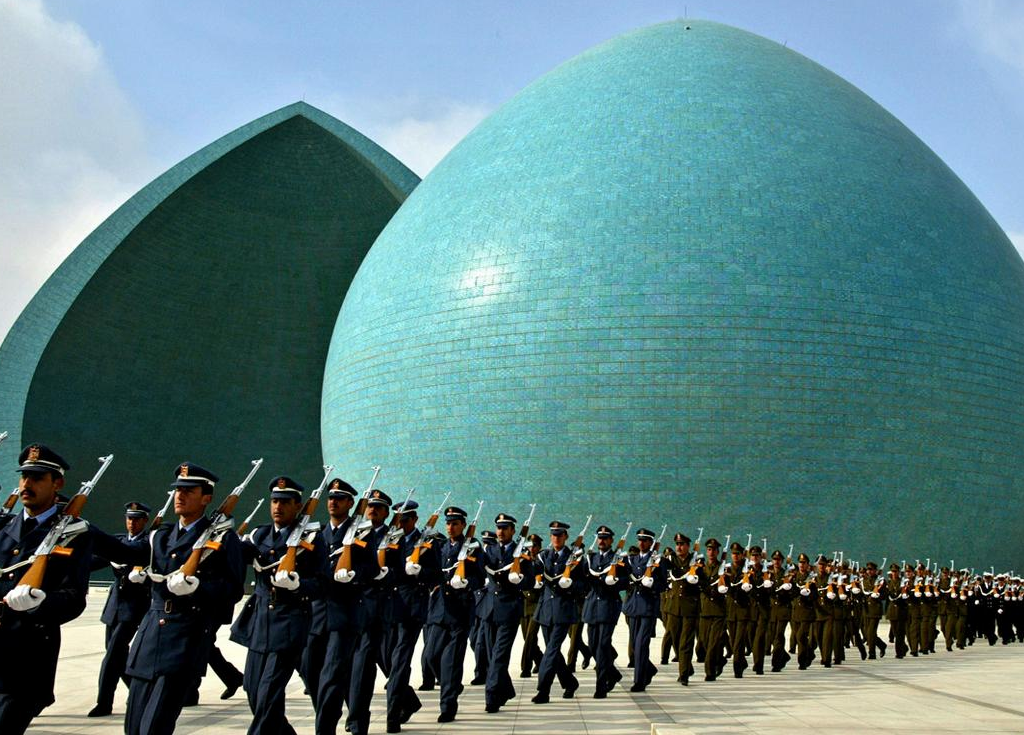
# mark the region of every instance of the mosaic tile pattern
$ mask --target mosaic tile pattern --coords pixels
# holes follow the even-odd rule
[[[874,555],[1015,566],[1024,565],[1024,546],[1016,519],[1024,485],[1024,267],[1008,239],[964,184],[911,132],[863,93],[817,64],[771,41],[715,23],[678,21],[646,28],[598,46],[542,77],[480,125],[421,184],[378,238],[353,281],[335,328],[324,381],[322,428],[325,455],[358,484],[381,462],[383,486],[418,486],[427,506],[450,488],[461,505],[485,498],[488,518],[500,510],[524,515],[526,502],[541,502],[539,518],[579,523],[589,511],[618,527],[628,519],[647,525],[769,539],[769,546]]]
[[[116,460],[89,504],[87,516],[110,530],[122,525],[124,501],[135,498],[159,507],[176,463],[188,458],[219,473],[226,492],[243,479],[252,458],[263,455],[267,464],[248,492],[255,496],[275,474],[287,473],[314,487],[322,475],[319,424],[322,375],[333,324],[349,283],[374,239],[419,179],[375,144],[332,117],[300,102],[254,121],[189,157],[134,196],[84,241],[44,286],[16,323],[0,352],[0,425],[13,433],[1,457],[5,487],[15,480],[15,458],[22,441],[48,441],[72,462],[71,487],[92,474],[97,456],[113,451]],[[256,503],[252,496],[242,501],[242,510]]]

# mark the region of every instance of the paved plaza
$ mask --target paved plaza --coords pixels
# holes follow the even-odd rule
[[[827,671],[818,665],[800,673],[794,665],[781,673],[732,679],[729,671],[715,683],[705,683],[698,675],[686,690],[675,682],[674,664],[663,668],[645,694],[633,694],[619,687],[605,700],[593,700],[593,670],[577,672],[582,684],[575,700],[562,700],[556,684],[550,705],[532,705],[536,679],[514,679],[519,696],[497,715],[484,714],[483,687],[469,686],[473,664],[469,658],[458,718],[453,724],[437,724],[437,691],[421,693],[425,706],[402,731],[410,733],[656,733],[666,735],[725,733],[862,732],[951,732],[1024,733],[1024,644],[990,646],[978,643],[964,651],[897,661],[888,654],[884,660],[862,662],[854,648],[846,664]],[[85,715],[95,702],[97,672],[103,652],[104,627],[98,619],[107,591],[93,587],[86,612],[75,622],[63,628],[63,644],[58,673],[57,700],[28,731],[35,735],[108,734],[121,733],[126,689],[120,687],[111,718],[87,719]],[[244,733],[250,718],[243,691],[225,703],[218,699],[223,685],[212,675],[203,682],[200,706],[185,710],[178,723],[177,733]],[[313,733],[313,712],[297,675],[288,688],[288,715],[298,733]],[[384,680],[378,676],[371,731],[384,733]],[[227,657],[242,669],[245,650],[229,641],[223,629],[219,644]],[[616,630],[615,648],[626,651],[625,624]],[[513,656],[513,677],[518,673],[518,645]],[[419,684],[418,665],[413,673],[414,686]],[[660,641],[655,639],[651,651],[660,651]]]

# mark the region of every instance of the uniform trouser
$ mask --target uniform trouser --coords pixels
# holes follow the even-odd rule
[[[810,642],[810,636],[812,628],[815,624],[811,621],[792,621],[792,637],[796,639],[797,647],[797,659],[800,668],[805,668],[810,665],[814,658],[814,654]]]
[[[282,651],[257,652],[250,649],[247,655],[243,677],[243,684],[253,718],[252,722],[248,729],[248,735],[281,735],[294,734],[294,730],[288,721],[285,712],[285,689],[301,657],[301,648],[296,646]]]
[[[97,701],[98,706],[112,707],[118,680],[123,680],[127,687],[131,682],[124,674],[131,640],[138,628],[140,622],[134,621],[119,621],[111,625],[107,625],[105,633],[106,651],[100,667]]]
[[[458,707],[458,697],[462,685],[463,665],[468,644],[469,626],[439,624],[434,626],[434,630],[431,636],[429,659],[433,675],[440,684],[440,710],[442,714],[456,715]]]
[[[501,623],[491,620],[484,622],[490,657],[487,674],[485,696],[485,704],[501,706],[515,697],[515,691],[509,670],[512,648],[519,625],[516,620]]]
[[[155,677],[152,681],[131,677],[125,720],[125,735],[169,735],[173,733],[185,699],[192,686],[192,680],[179,674],[169,674]]]
[[[881,641],[878,640],[877,632],[879,624],[879,617],[869,617],[865,616],[863,623],[863,628],[865,641],[868,651],[869,656],[874,657],[876,652],[876,647],[885,648]]]
[[[686,680],[694,674],[693,660],[696,634],[699,623],[699,618],[693,615],[679,617],[680,623],[676,642],[674,646],[677,650],[679,675]]]
[[[789,621],[784,619],[776,619],[770,623],[769,630],[769,635],[771,643],[771,665],[773,671],[781,671],[785,666],[791,657],[786,648],[786,629]]]
[[[355,633],[347,630],[329,632],[322,673],[316,698],[317,704],[315,727],[316,735],[335,735],[344,707],[348,705],[351,680],[352,661],[356,643]]]
[[[955,637],[955,622],[956,616],[954,612],[947,611],[940,618],[941,631],[945,645],[947,651],[952,649]]]
[[[722,616],[706,616],[700,618],[701,624],[704,628],[705,656],[704,666],[706,676],[713,679],[717,677],[724,666],[723,660],[724,654],[725,620]]]
[[[661,649],[661,660],[663,664],[668,662],[670,653],[674,654],[678,659],[682,622],[682,617],[671,613],[665,613],[663,621],[664,627],[664,634],[662,638]]]
[[[845,659],[845,648],[847,628],[847,618],[834,618],[831,621],[831,652],[833,660],[837,664],[842,663]]]
[[[524,642],[520,663],[521,671],[527,673],[532,672],[534,666],[539,667],[542,656],[538,643],[539,625],[532,615],[524,616],[520,622],[520,627]]]
[[[470,642],[472,646],[475,661],[474,674],[474,679],[482,679],[486,680],[489,664],[489,656],[488,641],[486,633],[487,624],[483,619],[476,618],[470,633]]]
[[[905,656],[908,651],[908,647],[906,639],[907,627],[907,620],[904,616],[898,619],[890,621],[890,630],[893,637],[893,641],[897,658],[901,658]]]
[[[422,626],[418,621],[394,623],[389,633],[387,656],[389,657],[388,676],[386,687],[387,719],[388,723],[401,723],[404,712],[418,708],[419,699],[415,691],[410,685],[412,659]]]
[[[958,648],[962,649],[966,647],[967,625],[967,615],[957,614],[955,620],[954,626],[956,643]]]
[[[833,620],[830,618],[820,621],[816,620],[814,625],[815,631],[815,638],[817,642],[821,660],[823,664],[831,664],[832,657],[833,637]]]
[[[746,658],[746,642],[751,622],[746,619],[728,621],[727,628],[730,640],[733,641],[733,656],[732,660],[734,673],[737,677],[742,676],[742,672],[747,668],[748,664]]]
[[[381,619],[373,619],[363,629],[356,643],[352,658],[352,665],[348,699],[349,709],[345,728],[353,735],[364,735],[368,732],[370,717],[370,709],[376,678],[377,669],[382,650],[384,633]]]
[[[919,608],[911,607],[911,611],[908,617],[908,621],[906,633],[907,641],[911,655],[916,655],[920,647],[920,640],[921,616]]]
[[[922,615],[921,626],[921,635],[920,650],[925,651],[930,651],[934,646],[936,635],[936,614],[929,613]]]
[[[583,632],[584,628],[583,623],[577,623],[570,626],[568,637],[569,641],[569,648],[566,658],[570,671],[575,671],[578,655],[582,654],[585,660],[592,658],[592,652],[590,648],[584,640]]]
[[[435,626],[430,624],[425,624],[423,630],[423,646],[420,659],[421,671],[421,677],[423,685],[432,688],[436,684],[436,680],[433,674],[429,659],[430,643],[431,637],[435,631]]]
[[[27,696],[23,693],[0,693],[0,733],[7,735],[22,735],[36,716],[46,707],[37,700]]]
[[[560,686],[566,690],[575,679],[569,669],[561,651],[561,645],[568,635],[570,627],[569,623],[558,623],[550,625],[541,625],[545,648],[539,669],[537,689],[538,693],[548,694],[557,675]]]
[[[751,647],[753,668],[755,672],[763,672],[765,655],[770,642],[768,635],[768,624],[770,612],[762,610],[759,610],[757,621],[752,621],[750,629],[751,639]]]
[[[657,618],[652,616],[632,616],[630,620],[629,630],[633,653],[634,669],[634,674],[633,678],[634,684],[644,687],[648,685],[652,680],[656,670],[650,659],[650,642],[655,632]]]
[[[596,683],[596,691],[607,692],[611,690],[615,683],[621,679],[621,675],[614,665],[614,652],[612,644],[612,637],[616,623],[610,623],[593,623],[588,626],[589,645],[593,653],[595,665]]]
[[[324,665],[329,634],[325,631],[320,633],[310,633],[307,638],[306,645],[301,656],[300,672],[311,699],[314,709],[317,710],[317,699],[321,674]]]
[[[209,628],[207,645],[205,649],[205,658],[199,668],[202,673],[194,678],[192,683],[191,692],[194,697],[198,698],[198,690],[207,666],[213,671],[225,686],[235,685],[242,679],[242,675],[233,664],[227,661],[216,644],[217,633],[222,624],[217,623]]]

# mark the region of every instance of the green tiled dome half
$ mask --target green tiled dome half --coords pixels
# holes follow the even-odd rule
[[[0,349],[0,426],[13,436],[2,448],[3,485],[15,482],[15,458],[22,443],[43,440],[71,461],[70,489],[93,473],[99,455],[114,452],[115,461],[91,500],[86,515],[109,528],[119,525],[125,501],[138,500],[159,507],[177,462],[192,460],[218,473],[227,492],[245,476],[252,458],[263,456],[267,464],[249,492],[254,497],[274,474],[287,473],[314,487],[322,474],[319,420],[323,369],[334,321],[352,277],[370,245],[419,180],[400,163],[357,131],[307,104],[297,103],[262,117],[212,143],[166,172],[120,207],[69,256],[24,311]],[[256,501],[242,498],[242,510]]]
[[[322,426],[325,455],[355,481],[379,462],[390,486],[418,486],[427,506],[449,488],[461,506],[483,498],[490,510],[524,514],[526,502],[540,502],[539,519],[561,518],[577,527],[588,512],[619,530],[627,519],[648,526],[770,540],[768,546],[871,555],[1024,565],[1024,545],[1016,518],[1024,477],[1024,264],[991,215],[935,154],[888,112],[841,78],[782,45],[734,28],[705,21],[678,21],[646,28],[595,47],[531,84],[466,137],[425,179],[378,238],[353,281],[335,327],[324,379]]]

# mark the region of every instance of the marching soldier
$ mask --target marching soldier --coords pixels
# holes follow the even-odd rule
[[[305,488],[290,477],[280,475],[269,483],[272,523],[256,527],[242,542],[242,557],[256,569],[256,586],[232,627],[230,639],[248,648],[243,683],[253,719],[248,731],[250,735],[271,735],[294,732],[285,715],[285,687],[299,664],[309,631],[312,601],[320,597],[325,575],[326,555],[323,545],[315,542],[316,530],[309,531],[310,538],[302,538],[306,546],[289,551],[289,538],[298,523],[303,506],[302,494]],[[294,571],[282,568],[282,561],[290,554],[294,554]]]
[[[908,617],[907,607],[909,595],[905,580],[900,576],[899,565],[894,563],[890,566],[889,579],[886,586],[888,601],[886,612],[886,617],[890,624],[890,629],[895,651],[895,658],[900,659],[904,658],[908,650],[906,639],[906,628]]]
[[[531,674],[539,672],[539,667],[542,656],[538,643],[539,625],[534,617],[541,595],[542,587],[541,575],[536,566],[536,562],[542,549],[542,538],[536,534],[530,534],[529,556],[534,565],[533,571],[535,582],[531,585],[526,585],[523,590],[524,604],[523,616],[520,623],[520,627],[524,643],[520,663],[520,678],[529,678]]]
[[[883,613],[883,596],[885,592],[885,585],[884,580],[878,576],[877,564],[870,560],[866,565],[866,573],[863,581],[862,592],[864,599],[862,614],[864,635],[869,659],[876,660],[876,649],[878,657],[884,657],[886,648],[885,642],[880,639],[877,634],[878,626]]]
[[[484,576],[484,587],[474,591],[474,618],[469,641],[474,657],[474,676],[470,683],[475,686],[486,684],[489,661],[488,639],[484,632],[486,628],[482,621],[490,618],[490,606],[493,598],[486,592],[492,581],[489,576]],[[496,541],[496,534],[488,528],[480,534],[480,542],[485,553]],[[478,558],[483,559],[486,554],[481,554]]]
[[[751,594],[754,588],[751,570],[747,564],[743,545],[735,541],[730,547],[731,561],[725,565],[723,572],[725,582],[728,588],[727,617],[727,630],[733,653],[733,669],[735,678],[742,678],[743,672],[747,667],[746,652],[752,605]]]
[[[668,554],[667,580],[669,587],[666,594],[669,619],[676,623],[673,629],[676,637],[674,647],[678,653],[678,682],[687,687],[689,679],[694,673],[693,660],[695,639],[699,624],[700,602],[700,590],[695,556],[690,549],[691,538],[682,533],[677,533],[674,538],[675,549]]]
[[[814,660],[814,653],[810,642],[811,630],[816,623],[816,603],[818,595],[816,574],[811,570],[808,554],[801,553],[798,558],[798,568],[793,578],[797,593],[793,598],[792,616],[791,617],[795,636],[797,643],[797,654],[798,666],[800,670],[806,670]]]
[[[84,532],[63,545],[71,550],[70,555],[51,555],[41,584],[38,588],[20,582],[28,567],[4,573],[0,580],[0,649],[4,652],[0,668],[0,733],[20,735],[42,710],[54,701],[54,683],[60,644],[60,626],[78,617],[85,609],[91,560],[92,535]],[[62,509],[57,500],[69,465],[60,455],[44,445],[34,444],[24,449],[19,456],[19,497],[23,511],[0,516],[0,568],[6,568],[30,558],[59,518]]]
[[[448,538],[431,549],[432,553],[421,558],[430,560],[434,575],[438,575],[438,582],[431,592],[427,622],[436,627],[431,635],[429,658],[432,671],[440,686],[440,712],[437,722],[450,722],[455,719],[458,708],[458,697],[462,689],[463,667],[473,615],[473,592],[483,586],[482,569],[471,554],[480,552],[476,540],[468,540],[465,536],[467,513],[455,505],[444,510]],[[464,544],[471,544],[469,555],[460,569],[459,556]]]
[[[549,523],[551,546],[540,553],[538,565],[542,575],[543,589],[535,616],[543,634],[545,647],[538,676],[537,692],[532,700],[536,705],[550,702],[550,690],[556,675],[563,690],[563,698],[571,699],[580,685],[578,680],[569,670],[560,648],[568,634],[570,626],[578,621],[575,586],[583,585],[585,570],[582,564],[571,569],[567,577],[564,573],[570,561],[570,550],[566,543],[569,525],[559,521]]]
[[[582,622],[588,626],[588,635],[595,662],[596,684],[594,698],[603,700],[623,676],[614,665],[614,649],[612,645],[612,635],[622,609],[621,594],[629,585],[628,570],[626,564],[617,560],[617,553],[612,546],[614,533],[606,524],[597,528],[597,549],[590,553],[585,562],[588,573],[588,589],[582,612]]]
[[[630,616],[630,640],[633,652],[634,670],[634,681],[631,692],[643,692],[658,672],[649,658],[650,641],[654,634],[656,622],[659,617],[660,596],[666,585],[665,571],[660,565],[660,559],[653,548],[655,537],[653,532],[642,527],[636,534],[640,553],[628,559],[628,569],[630,576],[629,593],[623,608]]]
[[[715,681],[724,668],[726,597],[728,588],[722,575],[723,562],[718,558],[720,543],[714,538],[710,538],[705,545],[707,557],[706,562],[698,567],[699,584],[701,588],[700,624],[701,636],[705,653],[705,681]]]
[[[772,553],[772,563],[770,571],[772,586],[770,593],[770,611],[768,637],[771,649],[771,672],[781,672],[792,656],[786,651],[786,629],[792,618],[792,607],[795,594],[793,587],[795,568],[790,564],[789,568],[784,567],[784,558],[782,552],[777,549]]]
[[[512,648],[523,612],[523,588],[533,586],[533,567],[529,560],[519,560],[518,570],[513,569],[515,545],[514,538],[517,520],[509,514],[499,513],[494,520],[496,528],[496,543],[484,548],[481,561],[490,583],[483,588],[488,600],[485,605],[486,615],[481,620],[491,658],[488,664],[485,697],[485,712],[495,713],[516,695],[509,671]]]
[[[752,601],[751,611],[752,617],[751,647],[754,673],[758,675],[764,675],[764,661],[767,649],[770,645],[769,631],[772,608],[772,595],[774,584],[770,570],[764,566],[763,552],[760,546],[754,544],[750,549],[751,582],[754,586],[750,594]]]
[[[148,557],[148,539],[145,528],[151,509],[138,501],[125,504],[125,524],[127,533],[111,537],[95,529],[94,544],[94,567],[110,565],[115,576],[100,619],[106,626],[105,638],[106,650],[100,669],[97,700],[87,717],[98,717],[111,715],[118,680],[130,681],[124,674],[130,644],[150,603],[150,581],[142,571],[130,566],[109,561],[103,553],[112,543],[113,549],[108,555],[120,559],[125,550],[118,548],[121,544],[134,547]]]
[[[830,560],[820,553],[816,560],[816,576],[818,585],[816,590],[814,631],[814,635],[822,665],[828,669],[832,666],[833,632],[833,601],[835,597],[834,577],[830,571]]]
[[[205,511],[212,500],[217,476],[200,466],[186,462],[180,465],[175,475],[174,511],[178,518],[155,529],[150,536],[150,557],[145,571],[153,581],[151,602],[129,651],[127,674],[131,677],[125,722],[125,735],[160,735],[172,732],[189,691],[205,665],[211,643],[211,628],[219,624],[218,614],[227,605],[233,605],[243,596],[244,564],[239,540],[234,533],[226,533],[220,538],[219,547],[202,560],[196,574],[185,574],[182,568],[190,559],[194,546],[212,524]]]

